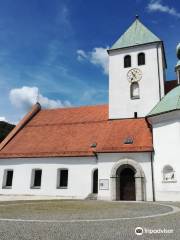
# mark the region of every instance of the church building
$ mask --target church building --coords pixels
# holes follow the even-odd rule
[[[180,85],[180,44],[177,48],[177,56],[179,60],[175,68],[177,75],[177,81],[166,81],[166,70],[167,66],[163,42],[145,26],[141,22],[137,16],[136,19],[123,35],[118,39],[108,51],[109,59],[109,103],[105,105],[87,106],[58,109],[42,109],[39,103],[35,104],[29,112],[10,133],[0,145],[0,195],[56,196],[68,199],[85,199],[143,201],[180,201]]]

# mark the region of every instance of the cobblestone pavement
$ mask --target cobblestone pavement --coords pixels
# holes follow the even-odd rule
[[[161,214],[170,213],[172,209],[169,207],[164,205],[172,205],[180,208],[180,203],[162,203],[163,205],[150,203],[122,202],[89,201],[88,201],[57,201],[42,201],[4,202],[0,203],[0,240],[41,240],[39,239],[46,240],[87,240],[93,239],[100,240],[110,240],[151,239],[166,239],[171,240],[175,239],[180,240],[180,212],[178,212],[171,214],[153,217],[134,219],[133,218]],[[137,236],[135,233],[135,227],[143,227],[144,232],[142,236]],[[155,230],[164,231],[164,229],[169,230],[169,233],[147,233],[144,231]],[[9,221],[11,219],[22,219],[15,222]],[[93,220],[97,219],[99,221],[84,221],[88,219]],[[56,221],[54,222],[43,222],[43,220]],[[33,220],[39,220],[42,222],[33,222]],[[131,218],[133,219],[122,219],[124,218]],[[78,223],[79,219],[84,220],[79,222]],[[102,220],[106,218],[106,222]],[[61,222],[65,220],[67,222]]]

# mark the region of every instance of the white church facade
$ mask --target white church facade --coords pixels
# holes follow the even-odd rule
[[[167,67],[163,42],[147,28],[137,18],[128,29],[108,51],[109,57],[109,105],[89,106],[73,108],[44,110],[38,103],[33,106],[31,110],[12,131],[0,145],[0,195],[55,196],[70,199],[79,199],[96,198],[100,200],[159,201],[180,201],[180,85],[174,88],[166,94],[165,87],[165,71]],[[180,81],[180,60],[176,68],[178,85]],[[180,46],[177,46],[177,55],[180,59]]]

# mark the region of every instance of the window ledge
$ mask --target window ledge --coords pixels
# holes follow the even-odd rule
[[[57,189],[68,189],[68,187],[57,187]]]
[[[163,180],[162,183],[176,183],[178,181],[176,180]]]
[[[3,186],[2,189],[12,189],[12,186]]]
[[[34,189],[40,189],[42,187],[38,186],[32,186],[29,188]]]
[[[132,100],[140,99],[140,97],[136,96],[138,97],[131,97]]]

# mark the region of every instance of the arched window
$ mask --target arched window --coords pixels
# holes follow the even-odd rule
[[[138,82],[132,82],[130,87],[130,91],[131,99],[139,99],[140,97],[139,89],[139,85]]]
[[[143,53],[139,53],[138,56],[138,65],[145,65],[145,54]]]
[[[131,56],[130,55],[126,55],[124,58],[124,68],[131,67]]]
[[[165,165],[167,166],[164,166],[163,171],[163,181],[168,181],[166,182],[171,181],[175,181],[175,172],[173,168],[169,165]]]

